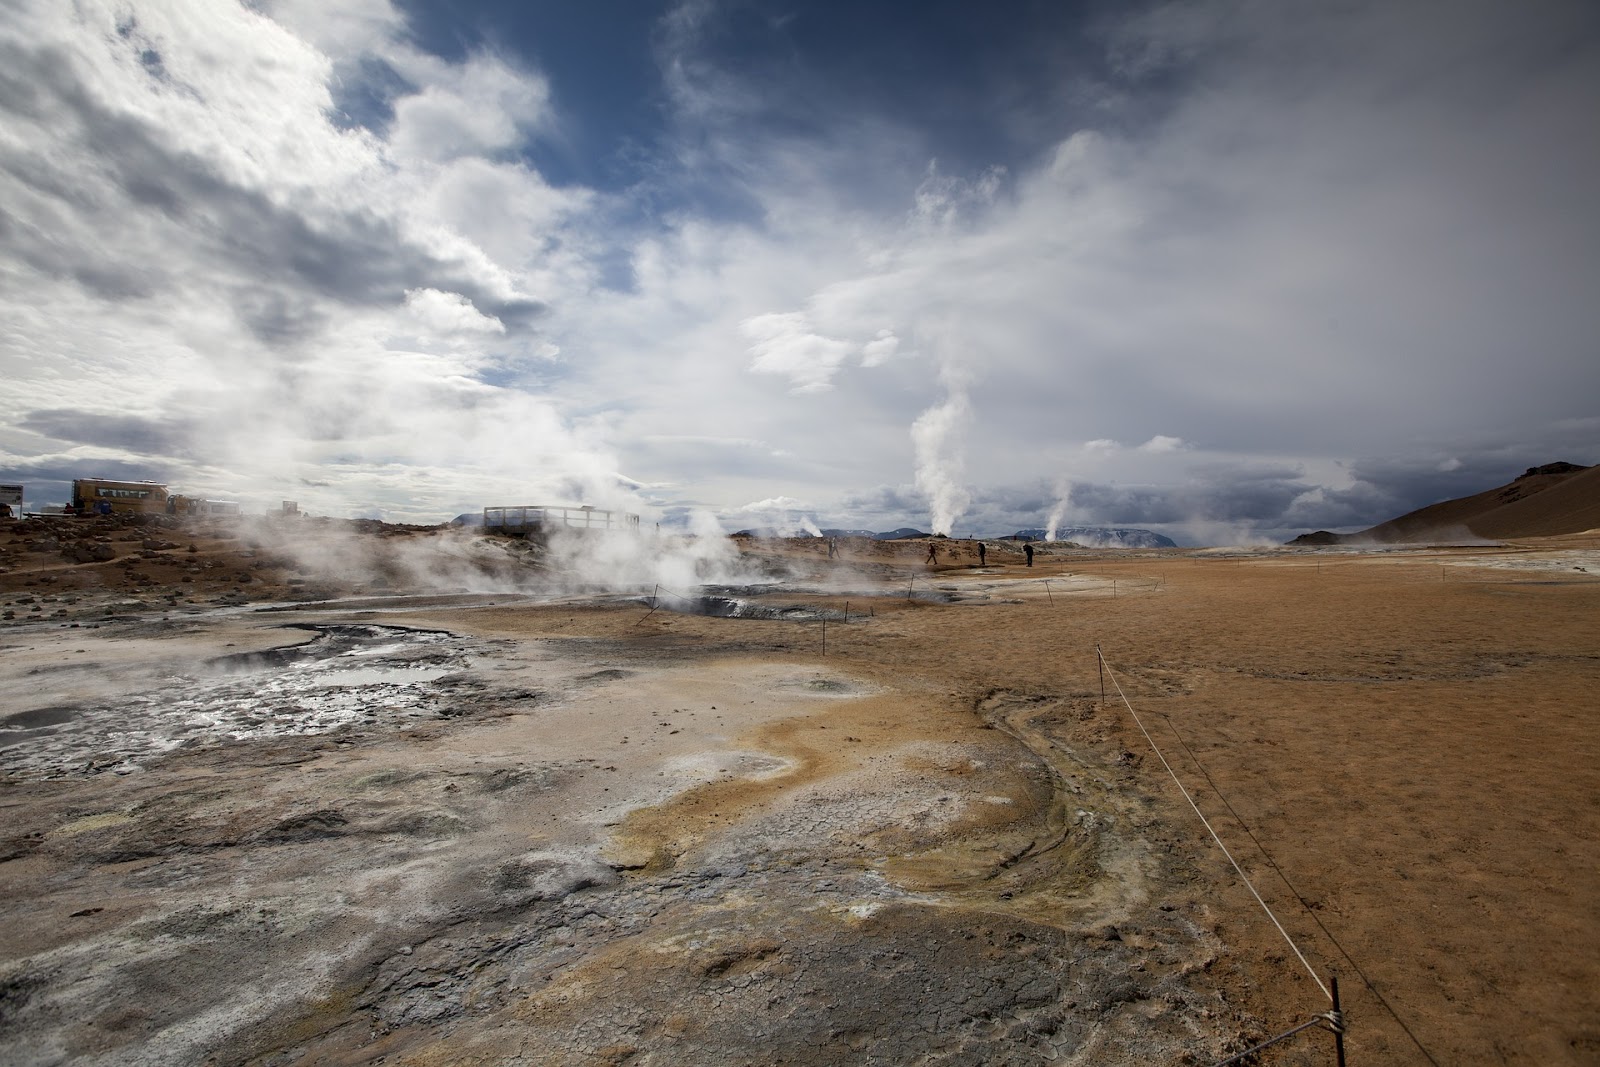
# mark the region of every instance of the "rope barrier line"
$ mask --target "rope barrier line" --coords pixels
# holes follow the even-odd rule
[[[1383,995],[1340,941],[1328,928],[1231,804],[1204,766],[1176,729],[1169,716],[1163,715],[1171,732],[1239,826],[1246,834],[1313,921],[1344,958],[1350,966],[1430,1064],[1439,1067],[1438,1062]]]
[[[1331,1002],[1333,996],[1299,948],[1262,897],[1231,852],[1223,842],[1192,796],[1172,768],[1123,691],[1115,673],[1096,647],[1097,655],[1119,696],[1160,761],[1211,836],[1301,963],[1315,984]]]

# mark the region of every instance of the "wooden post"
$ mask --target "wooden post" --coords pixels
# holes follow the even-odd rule
[[[821,620],[821,636],[822,656],[826,657],[826,624],[827,620],[824,616]]]
[[[1095,648],[1099,672],[1101,696],[1101,704],[1103,705],[1106,701],[1105,685],[1104,666],[1103,656],[1098,643]]]
[[[1048,602],[1053,606],[1053,594],[1051,593],[1049,580],[1044,580],[1044,583],[1047,593]]]
[[[1340,1002],[1337,977],[1330,975],[1332,1001],[1334,1014],[1339,1020],[1339,1029],[1335,1030],[1336,1059],[1337,1067],[1345,1067],[1346,1063],[1343,1036],[1343,1020]]]

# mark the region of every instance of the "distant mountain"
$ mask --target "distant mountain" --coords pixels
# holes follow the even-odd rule
[[[875,533],[868,535],[877,540],[888,540],[918,538],[926,538],[933,535],[913,528],[900,528],[892,531]]]
[[[1084,526],[1058,527],[1055,532],[1057,541],[1068,541],[1092,548],[1173,548],[1178,547],[1174,541],[1164,535],[1146,529]],[[1020,540],[1043,541],[1048,530],[1042,528],[1031,528],[1018,531],[1014,536]]]
[[[878,539],[884,536],[869,530],[861,529],[850,529],[826,528],[821,530],[822,537],[837,538],[860,537]]]
[[[1600,466],[1588,467],[1562,462],[1530,468],[1508,484],[1478,494],[1433,504],[1351,535],[1319,531],[1294,538],[1289,545],[1408,543],[1476,538],[1499,539],[1565,535],[1600,528]]]

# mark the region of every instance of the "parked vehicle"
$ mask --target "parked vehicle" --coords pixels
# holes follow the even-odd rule
[[[77,514],[86,515],[138,512],[166,512],[169,497],[167,485],[153,482],[98,479],[79,479],[72,482],[72,507]]]

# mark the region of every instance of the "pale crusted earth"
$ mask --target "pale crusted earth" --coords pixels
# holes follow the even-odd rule
[[[222,537],[171,566],[189,588],[145,582],[136,607],[116,560],[72,564],[14,548],[1,597],[13,615],[0,630],[0,806],[0,1049],[7,1064],[1210,1063],[1323,1012],[1328,1003],[1216,848],[1116,694],[1119,687],[1322,978],[1339,973],[1352,1063],[1600,1063],[1600,847],[1600,633],[1594,544],[1580,540],[1434,553],[1043,553],[1032,570],[999,544],[979,571],[972,546],[949,542],[931,571],[922,546],[845,545],[839,560],[806,543],[761,548],[789,580],[763,593],[724,593],[745,608],[723,617],[656,610],[642,597],[407,596],[400,578],[361,582],[382,599],[288,602],[308,580],[324,595],[349,594],[354,582],[254,566]],[[1267,1052],[1260,1063],[1332,1063],[1332,1036],[1315,1030]],[[1282,880],[1220,798],[1225,797],[1288,879]],[[1113,668],[1102,702],[1095,645]]]

